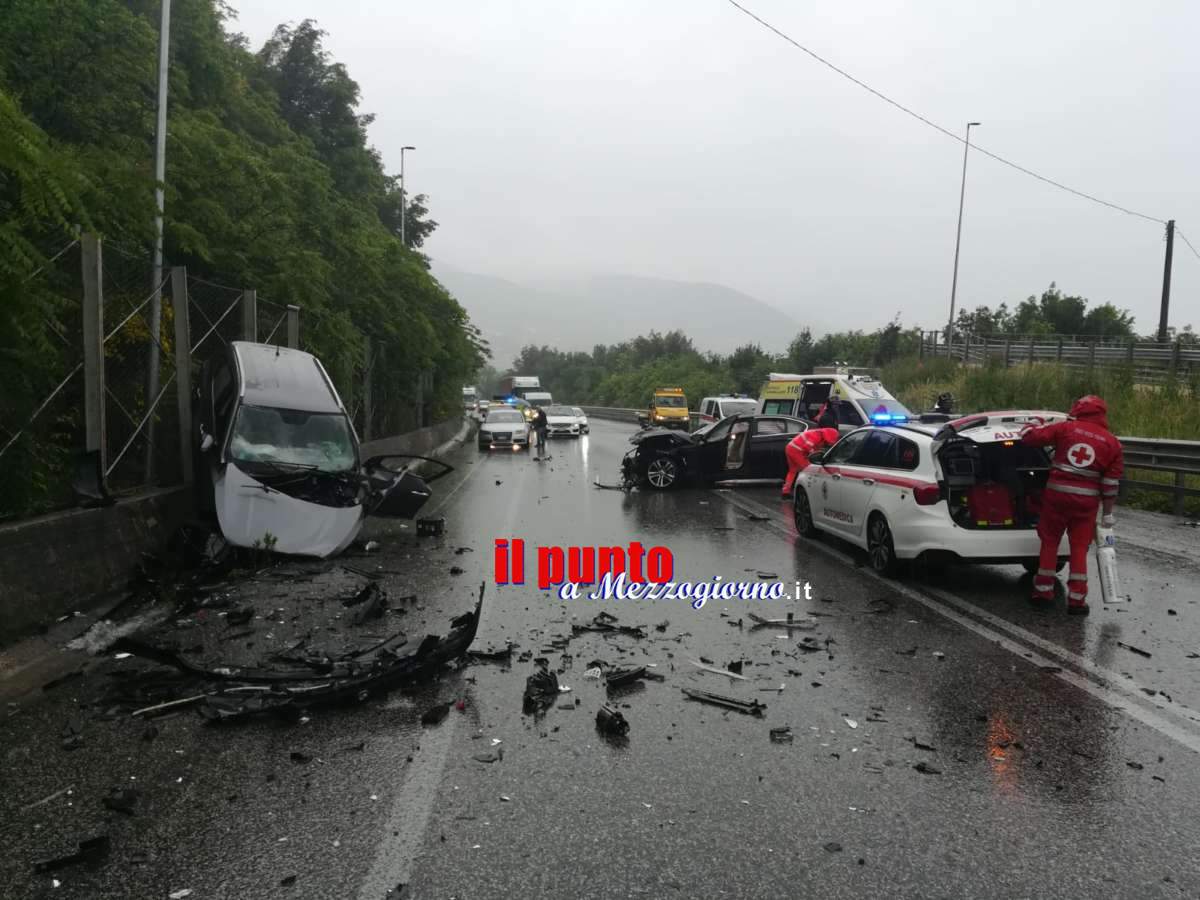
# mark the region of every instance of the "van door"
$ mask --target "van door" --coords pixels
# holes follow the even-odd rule
[[[814,421],[821,407],[828,398],[832,388],[832,382],[828,380],[812,380],[803,382],[796,415]]]

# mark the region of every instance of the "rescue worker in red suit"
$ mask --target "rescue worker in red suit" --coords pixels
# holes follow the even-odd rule
[[[1098,509],[1103,508],[1103,526],[1112,527],[1113,511],[1123,470],[1123,453],[1119,441],[1109,430],[1106,416],[1107,408],[1102,398],[1088,394],[1071,407],[1069,420],[1052,424],[1025,428],[1021,439],[1026,445],[1054,447],[1053,460],[1039,518],[1038,533],[1041,542],[1039,566],[1033,581],[1032,603],[1043,605],[1052,602],[1056,580],[1057,554],[1063,533],[1067,533],[1070,550],[1070,571],[1068,581],[1068,614],[1087,615],[1087,551],[1093,537]]]
[[[788,472],[782,490],[782,498],[791,498],[796,476],[809,465],[809,457],[812,453],[829,448],[839,439],[836,414],[827,402],[818,414],[817,421],[821,427],[800,433],[785,448],[788,465]]]

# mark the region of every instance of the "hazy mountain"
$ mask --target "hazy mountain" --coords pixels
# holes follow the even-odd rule
[[[794,319],[761,301],[726,286],[626,276],[603,276],[523,284],[460,270],[434,262],[433,274],[460,301],[493,348],[493,365],[501,369],[509,365],[525,344],[545,344],[564,350],[591,350],[596,343],[612,344],[654,330],[662,332],[678,329],[689,335],[699,350],[725,352],[752,341],[769,351],[782,351],[801,327]]]

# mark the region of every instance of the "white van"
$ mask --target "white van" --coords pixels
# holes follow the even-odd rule
[[[771,373],[761,391],[758,408],[759,414],[791,416],[813,421],[830,396],[840,399],[838,428],[847,429],[869,424],[888,424],[908,421],[912,417],[909,411],[874,378],[862,370],[833,366],[816,368],[813,373],[804,375]]]
[[[553,398],[551,393],[543,391],[529,391],[524,394],[524,399],[535,408],[544,408],[553,405]]]

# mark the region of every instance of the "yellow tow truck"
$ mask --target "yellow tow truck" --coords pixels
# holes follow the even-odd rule
[[[656,388],[650,402],[647,413],[638,416],[647,427],[677,428],[687,431],[690,425],[690,416],[687,402],[683,389],[678,387]]]

